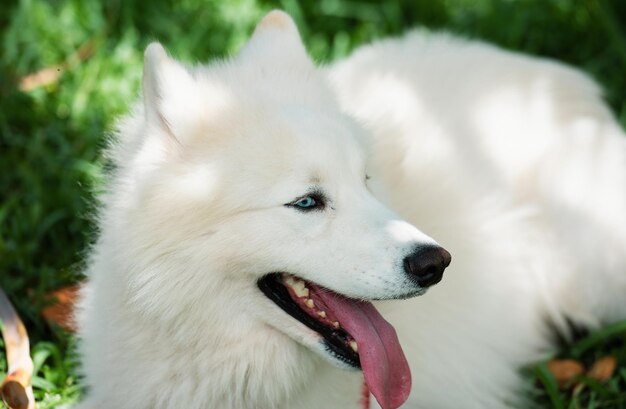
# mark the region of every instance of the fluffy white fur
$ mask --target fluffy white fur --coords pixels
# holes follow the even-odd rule
[[[405,408],[501,408],[514,401],[522,385],[517,368],[542,356],[552,345],[554,327],[567,334],[566,319],[593,327],[626,317],[626,138],[603,102],[597,86],[581,73],[563,65],[440,34],[415,33],[360,48],[350,58],[320,70],[309,60],[291,19],[282,12],[272,12],[261,22],[247,46],[232,60],[188,68],[168,57],[160,45],[152,44],[146,51],[143,103],[120,123],[118,139],[109,151],[117,166],[102,204],[99,238],[93,249],[80,315],[84,370],[89,389],[81,408],[359,409],[361,373],[340,369],[318,346],[318,336],[274,306],[256,287],[256,279],[269,272],[287,271],[356,298],[398,297],[408,292],[400,261],[415,244],[437,240],[454,256],[442,282],[422,297],[377,304],[397,330],[412,369],[414,388]],[[313,186],[322,187],[331,199],[332,209],[307,215],[285,206]]]

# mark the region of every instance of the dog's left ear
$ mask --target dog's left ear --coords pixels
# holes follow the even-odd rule
[[[144,107],[147,123],[167,134],[176,138],[173,119],[184,117],[184,113],[194,106],[193,101],[197,93],[194,80],[188,69],[174,59],[170,58],[164,48],[159,43],[153,42],[146,49],[144,56],[143,87]]]
[[[268,13],[257,25],[251,38],[244,48],[241,52],[240,57],[245,58],[254,58],[260,63],[264,63],[271,67],[300,65],[309,67],[313,66],[300,37],[298,30],[292,18],[285,12],[279,10],[275,10]]]

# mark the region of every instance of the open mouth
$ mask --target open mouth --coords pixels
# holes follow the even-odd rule
[[[351,299],[328,289],[286,273],[272,273],[259,280],[257,285],[266,296],[288,314],[320,335],[327,350],[333,356],[351,367],[362,369],[368,387],[383,409],[395,409],[405,402],[408,397],[411,386],[411,377],[408,364],[400,346],[395,330],[380,314],[370,302]]]
[[[354,338],[342,327],[338,319],[323,301],[319,295],[320,291],[328,291],[288,274],[275,273],[264,277],[258,284],[263,293],[286,312],[309,328],[321,335],[326,347],[335,357],[354,368],[361,368],[358,352],[358,345]]]

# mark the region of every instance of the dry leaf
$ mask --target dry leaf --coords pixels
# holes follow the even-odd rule
[[[61,75],[62,71],[62,66],[58,65],[42,69],[34,73],[27,75],[20,79],[19,84],[19,89],[24,92],[32,91],[32,90],[42,86],[45,86],[56,82]]]
[[[24,92],[28,92],[40,87],[49,85],[58,81],[63,72],[71,68],[82,61],[86,60],[93,54],[94,48],[94,39],[90,39],[64,61],[60,64],[44,68],[23,77],[19,81],[19,89]]]
[[[49,298],[55,299],[54,303],[43,309],[42,316],[47,320],[55,323],[70,332],[75,332],[76,328],[73,316],[74,316],[74,310],[78,295],[79,285],[74,286],[66,287],[56,291],[47,294],[48,299]]]
[[[615,371],[617,364],[615,357],[611,356],[606,356],[596,361],[588,372],[587,376],[601,382],[605,381],[612,377]]]
[[[565,360],[553,359],[547,363],[547,368],[554,376],[559,386],[564,387],[570,386],[576,377],[583,374],[585,370],[584,366],[579,362],[575,360]]]

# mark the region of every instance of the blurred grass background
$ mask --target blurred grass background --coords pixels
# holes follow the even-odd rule
[[[91,220],[93,192],[101,187],[104,163],[100,156],[105,137],[115,118],[126,111],[139,92],[143,48],[152,40],[160,40],[176,58],[198,63],[233,53],[244,43],[258,19],[271,8],[283,8],[294,17],[313,56],[321,63],[342,57],[356,46],[376,38],[398,34],[415,25],[432,30],[442,29],[493,42],[509,49],[558,59],[581,68],[597,79],[605,89],[607,100],[622,124],[626,124],[626,0],[419,0],[409,1],[271,0],[154,0],[150,2],[113,0],[2,0],[0,11],[0,282],[29,327],[37,375],[33,381],[41,408],[61,407],[75,400],[80,393],[72,347],[74,339],[58,328],[50,328],[40,316],[47,292],[79,280],[84,253],[95,231]],[[539,366],[529,371],[529,395],[535,402],[532,407],[577,408],[626,408],[626,330],[622,327],[609,332],[587,335],[594,340],[577,358],[589,361],[606,354],[616,355],[621,366],[609,383],[592,385],[576,396],[570,391],[559,391]],[[0,341],[0,373],[6,369],[3,346]],[[554,354],[569,355],[574,347],[566,346]]]

